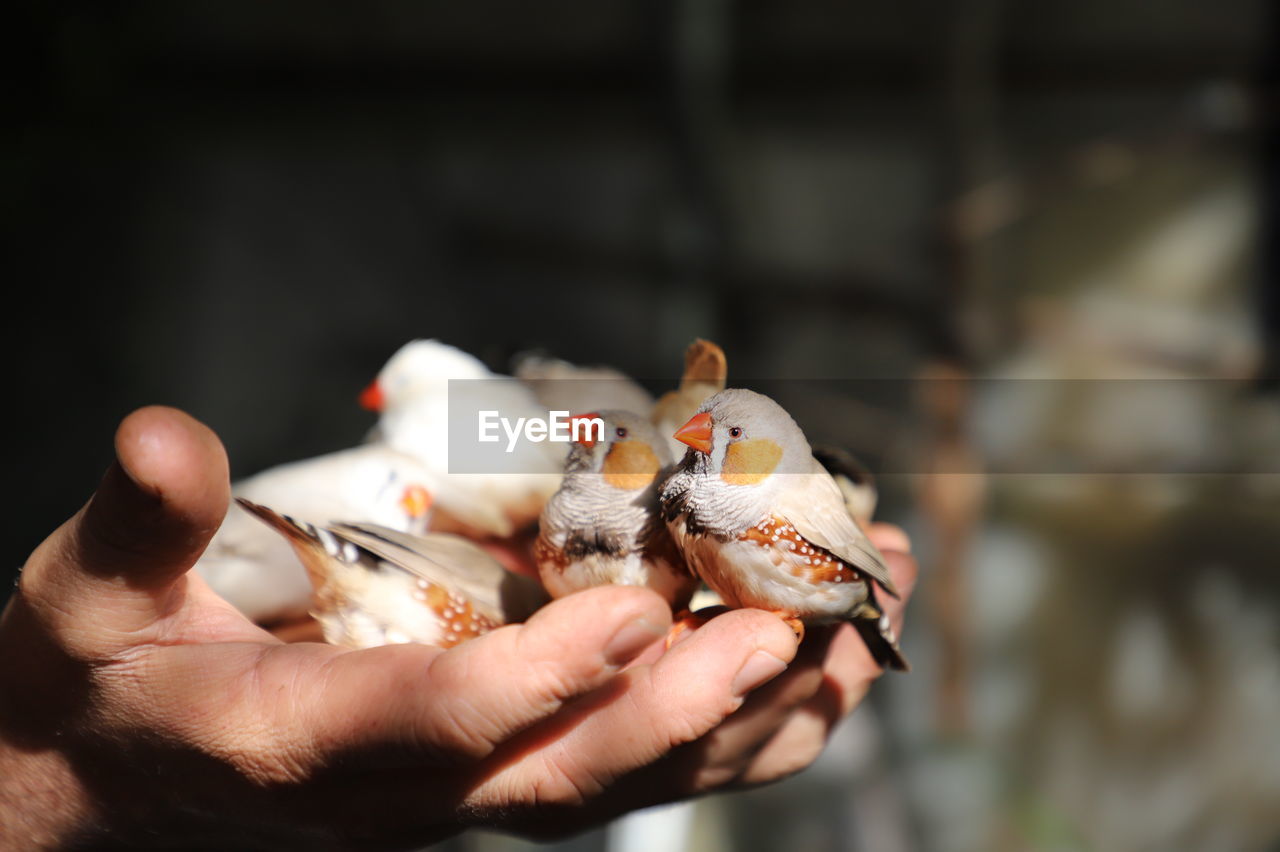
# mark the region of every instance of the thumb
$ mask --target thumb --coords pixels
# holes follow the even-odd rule
[[[82,632],[90,623],[125,633],[140,629],[175,607],[176,582],[193,565],[220,524],[230,499],[227,457],[219,439],[209,428],[177,409],[155,406],[137,410],[122,421],[115,435],[116,461],[109,469],[88,504],[40,545],[23,570],[20,588],[25,597],[57,620],[69,619]]]

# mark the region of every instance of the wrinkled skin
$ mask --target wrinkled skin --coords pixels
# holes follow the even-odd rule
[[[658,595],[636,588],[596,588],[552,603],[523,625],[509,626],[448,651],[410,645],[350,652],[319,644],[285,644],[246,620],[188,571],[220,522],[228,501],[227,463],[222,445],[208,428],[173,408],[146,408],[127,417],[116,434],[117,460],[88,504],[32,553],[0,624],[0,847],[73,845],[271,848],[418,847],[476,824],[541,838],[576,832],[629,810],[714,790],[769,782],[799,770],[815,759],[833,726],[858,703],[880,671],[849,627],[814,634],[798,650],[792,632],[774,616],[749,610],[725,613],[662,652],[671,614]],[[874,525],[870,533],[889,560],[899,589],[910,590],[916,569],[900,530]],[[900,629],[901,604],[889,608]]]

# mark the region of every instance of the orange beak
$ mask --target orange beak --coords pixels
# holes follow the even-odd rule
[[[693,416],[688,422],[674,433],[673,437],[677,440],[704,454],[710,454],[712,450],[712,430],[710,413],[703,412]]]
[[[577,435],[576,443],[589,448],[594,446],[596,442],[590,421],[599,419],[599,414],[594,412],[570,416],[570,436]],[[575,429],[577,423],[583,424]]]
[[[408,516],[413,519],[421,518],[428,512],[433,502],[431,494],[423,487],[419,485],[411,485],[405,489],[399,504]]]
[[[385,405],[385,398],[381,387],[375,378],[361,393],[358,398],[359,405],[364,409],[375,412],[382,412]]]

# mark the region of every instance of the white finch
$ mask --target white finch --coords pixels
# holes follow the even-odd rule
[[[789,414],[770,398],[746,389],[729,389],[712,396],[675,436],[691,448],[661,490],[661,507],[674,539],[690,566],[731,607],[751,607],[776,612],[802,637],[805,626],[851,621],[880,665],[905,671],[908,667],[884,612],[877,604],[873,581],[895,598],[897,594],[882,556],[848,512],[840,488],[814,457],[804,434]]]
[[[236,502],[282,535],[292,546],[314,586],[312,613],[329,643],[355,649],[411,642],[448,648],[507,623],[523,620],[546,601],[545,592],[530,578],[510,573],[478,545],[449,534],[410,535],[376,525],[340,523],[318,526],[286,517],[264,506],[240,498]]]
[[[326,523],[336,519],[371,522],[405,532],[423,532],[428,522],[433,476],[414,458],[382,446],[367,445],[278,466],[233,484],[232,494],[276,506],[296,517],[314,523]],[[285,541],[232,504],[220,528],[195,567],[214,590],[256,622],[268,622],[306,613],[312,586]]]
[[[474,537],[506,537],[531,524],[559,483],[566,448],[560,443],[519,442],[505,458],[502,473],[450,473],[450,380],[466,380],[455,386],[455,402],[477,403],[508,418],[548,417],[529,389],[516,380],[490,372],[477,358],[434,340],[414,340],[399,349],[360,396],[361,405],[382,415],[369,440],[415,457],[433,473],[435,510],[432,529],[463,532]],[[466,412],[456,411],[453,416],[463,418]]]
[[[663,596],[678,610],[685,608],[698,582],[677,552],[659,513],[658,486],[671,461],[664,438],[642,417],[629,412],[605,411],[573,417],[572,425],[581,429],[567,459],[563,484],[542,511],[534,554],[543,584],[554,598],[583,589],[606,584],[648,586]],[[603,422],[602,434],[588,433],[592,422]]]

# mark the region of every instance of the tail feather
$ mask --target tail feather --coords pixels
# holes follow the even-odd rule
[[[247,511],[292,541],[307,541],[314,538],[314,531],[308,531],[296,520],[286,515],[283,515],[268,507],[254,502],[242,497],[236,497],[234,501]]]
[[[258,504],[238,496],[235,501],[247,511],[284,536],[290,543],[307,573],[317,593],[326,585],[328,574],[325,555],[331,556],[349,563],[359,558],[359,550],[352,545],[339,541],[330,531],[279,513],[266,506]]]
[[[851,622],[862,638],[876,663],[883,668],[906,672],[912,668],[901,650],[891,628],[886,621],[876,618],[860,618],[852,618]]]
[[[868,585],[868,598],[855,607],[849,619],[862,638],[873,658],[882,668],[905,672],[910,670],[910,665],[900,649],[897,638],[887,615],[877,603],[873,589]]]

